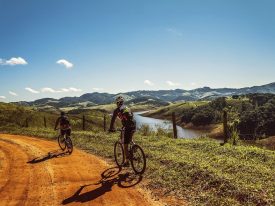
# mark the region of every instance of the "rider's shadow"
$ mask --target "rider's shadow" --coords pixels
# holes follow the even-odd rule
[[[109,168],[102,173],[102,179],[97,183],[88,185],[84,185],[79,188],[72,196],[66,199],[62,202],[63,205],[68,204],[74,202],[80,202],[82,203],[94,200],[99,197],[103,195],[107,192],[111,191],[113,186],[117,184],[120,187],[125,188],[132,187],[136,185],[142,180],[142,176],[137,176],[133,174],[127,173],[123,174],[119,174],[120,170],[119,168],[119,172],[110,172],[110,170],[113,170],[117,168]],[[101,183],[101,186],[91,191],[80,194],[85,187],[92,185],[100,185]]]
[[[49,152],[45,155],[43,155],[39,157],[35,157],[35,158],[27,162],[27,163],[32,164],[38,163],[54,158],[63,157],[69,154],[66,154],[68,153],[61,151],[63,150],[57,150]]]

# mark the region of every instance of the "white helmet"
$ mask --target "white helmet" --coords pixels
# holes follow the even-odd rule
[[[122,105],[124,102],[124,98],[122,96],[118,96],[115,101],[117,105]]]

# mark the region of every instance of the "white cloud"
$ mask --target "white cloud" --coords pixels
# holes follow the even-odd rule
[[[13,96],[18,96],[17,93],[10,91],[9,90],[9,94]]]
[[[150,86],[154,86],[154,83],[149,80],[145,80],[144,83],[145,84],[149,85]]]
[[[61,91],[64,92],[70,92],[70,90],[66,88],[62,88]]]
[[[182,32],[181,32],[178,30],[174,28],[167,28],[166,31],[176,36],[183,36]]]
[[[6,99],[6,97],[4,96],[0,96],[0,99]]]
[[[176,83],[168,80],[168,81],[165,82],[170,86],[179,86],[180,84],[181,83]]]
[[[21,57],[12,57],[12,58],[8,60],[2,59],[0,59],[0,65],[12,65],[10,66],[19,65],[26,65],[28,64],[26,60]]]
[[[29,92],[37,94],[40,93],[40,92],[33,89],[29,87],[28,87],[24,89],[28,91],[29,91]]]
[[[63,92],[61,91],[57,91],[51,88],[47,87],[44,88],[43,89],[42,87],[41,92],[46,93],[44,92],[54,93]]]
[[[95,91],[102,91],[104,89],[102,88],[91,88]]]
[[[197,86],[197,83],[193,82],[192,81],[191,86]]]
[[[74,87],[70,87],[69,90],[73,92],[81,92],[83,90],[75,88]]]
[[[43,89],[42,87],[41,92],[45,93],[49,92],[47,93],[58,93],[73,92],[80,92],[83,90],[72,87],[68,88],[63,88],[59,90],[56,90],[52,88],[46,87],[44,88]]]
[[[74,65],[70,62],[64,59],[61,59],[56,62],[56,63],[64,66],[68,69],[72,68]]]

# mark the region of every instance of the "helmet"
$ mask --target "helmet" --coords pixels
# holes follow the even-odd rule
[[[66,115],[65,114],[64,110],[63,112],[62,110],[60,114],[62,115],[60,116],[62,116]]]
[[[124,101],[124,98],[122,96],[118,96],[115,101],[117,105],[122,105]]]

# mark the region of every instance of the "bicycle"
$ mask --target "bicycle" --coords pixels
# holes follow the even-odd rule
[[[144,152],[143,149],[132,140],[129,145],[129,159],[131,163],[131,165],[133,169],[136,174],[142,174],[145,172],[146,166],[146,157]],[[115,163],[116,161],[117,166],[121,168],[125,160],[124,153],[124,148],[121,140],[122,140],[124,129],[118,129],[115,131],[119,131],[121,133],[120,136],[119,140],[115,142],[114,149]]]
[[[58,141],[59,146],[62,151],[65,151],[63,150],[67,149],[67,151],[70,155],[73,151],[73,144],[71,139],[70,136],[69,137],[66,133],[63,135],[61,135],[61,131],[57,139]],[[64,130],[69,130],[67,129],[61,129]],[[60,128],[59,130],[61,130]]]

